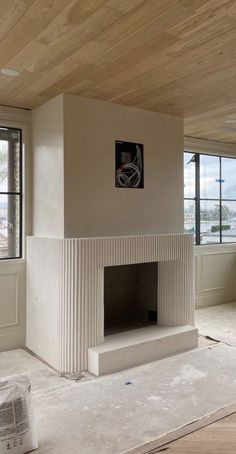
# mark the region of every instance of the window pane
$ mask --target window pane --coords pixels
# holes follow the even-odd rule
[[[221,161],[222,165],[222,198],[231,199],[236,199],[236,182],[235,178],[236,172],[236,159],[224,158],[223,157]]]
[[[9,258],[19,257],[20,253],[20,196],[16,195],[0,195],[0,258]]]
[[[8,174],[7,170],[8,164],[8,143],[4,141],[0,140],[0,191],[3,192],[7,191],[8,183]]]
[[[195,154],[191,153],[184,153],[184,197],[187,198],[194,198],[195,196]]]
[[[222,202],[222,242],[226,243],[227,242],[236,242],[236,202],[230,202],[226,201],[228,202]]]
[[[209,198],[207,199],[213,198],[217,199],[220,195],[220,167],[219,163],[220,163],[219,157],[214,156],[200,155],[200,198]]]
[[[194,234],[194,239],[195,237],[195,201],[193,200],[185,200],[184,203],[184,223],[185,233]]]
[[[218,243],[220,242],[220,215],[219,202],[215,201],[200,201],[200,240],[201,244],[205,244]]]
[[[15,137],[14,134],[14,130],[8,130],[12,133],[7,135],[8,140],[1,140],[1,137],[3,132],[0,128],[0,192],[18,192],[20,189],[20,145],[19,132],[15,130]]]

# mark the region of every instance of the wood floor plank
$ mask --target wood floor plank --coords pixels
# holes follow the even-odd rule
[[[192,453],[197,454],[201,453],[204,454],[231,454],[236,452],[236,401],[235,403],[220,409],[200,419],[193,421],[182,427],[170,432],[155,440],[139,447],[127,451],[123,454],[154,454],[158,452],[162,452],[184,454],[188,454]]]
[[[165,452],[169,454],[236,454],[236,413],[195,432],[186,436],[167,445],[162,449],[166,448]],[[160,452],[161,447],[158,452]]]

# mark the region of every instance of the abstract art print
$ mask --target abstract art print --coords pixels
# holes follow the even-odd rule
[[[115,168],[116,172],[115,177],[115,186],[121,188],[144,188],[143,160],[143,144],[141,144],[117,140],[115,143]]]

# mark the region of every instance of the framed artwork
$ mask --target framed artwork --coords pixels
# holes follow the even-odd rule
[[[121,141],[115,140],[115,186],[119,188],[138,188],[136,189],[144,188],[143,157],[143,144]]]

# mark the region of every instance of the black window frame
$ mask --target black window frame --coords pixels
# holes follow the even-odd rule
[[[226,242],[222,241],[222,204],[225,202],[236,202],[236,199],[230,199],[222,198],[222,159],[232,159],[236,160],[236,157],[214,154],[216,153],[206,153],[193,151],[185,149],[183,153],[193,154],[195,157],[195,197],[184,197],[184,201],[187,200],[191,200],[195,202],[195,246],[213,246],[220,245],[235,244],[236,241],[228,241]],[[219,158],[219,198],[211,198],[201,197],[200,190],[200,183],[201,185],[200,176],[200,156],[211,156]],[[201,229],[200,209],[201,201],[216,201],[219,205],[219,241],[215,242],[208,243],[210,244],[201,243]]]
[[[14,260],[23,259],[23,157],[22,134],[22,129],[18,127],[12,127],[4,125],[0,125],[0,128],[19,132],[19,191],[0,191],[0,195],[4,195],[8,196],[11,195],[15,195],[19,197],[19,254],[14,256],[0,257],[0,261]]]

